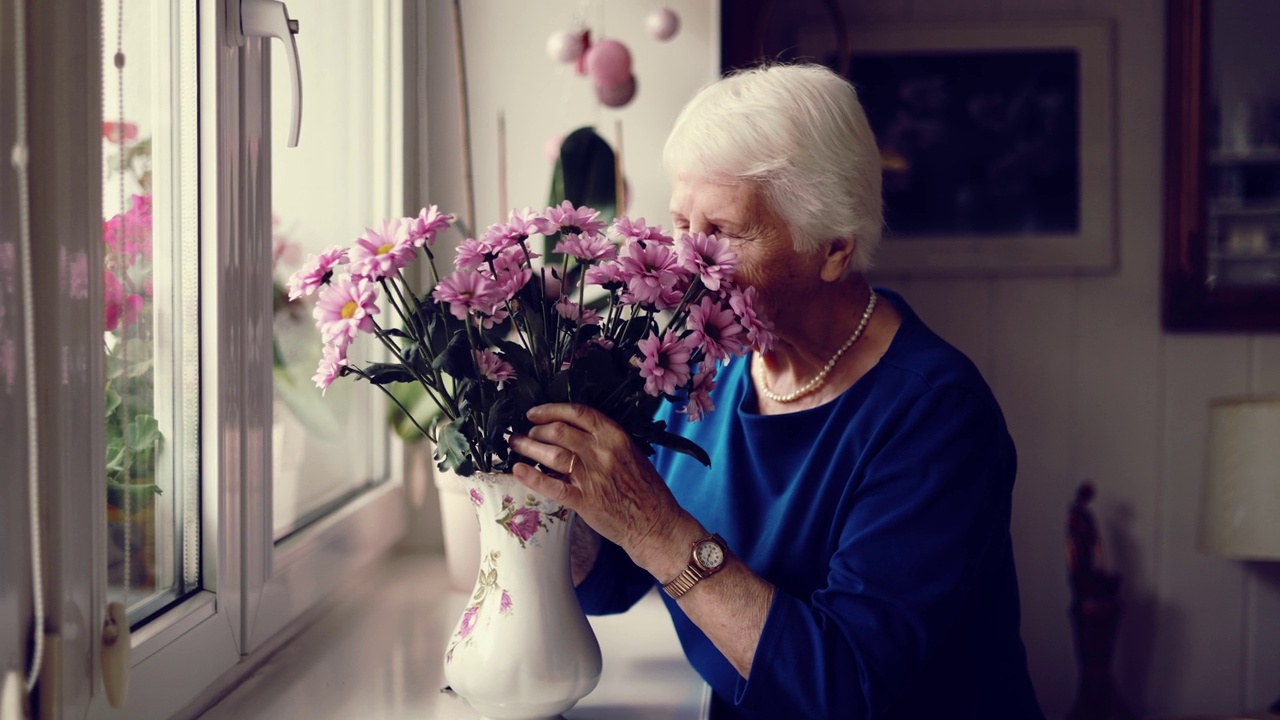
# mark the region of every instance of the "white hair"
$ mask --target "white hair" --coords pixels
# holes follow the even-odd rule
[[[880,157],[877,144],[852,84],[820,65],[770,65],[739,71],[705,86],[681,111],[664,147],[663,164],[669,175],[687,173],[721,182],[757,184],[771,208],[789,225],[797,252],[813,251],[838,238],[855,241],[855,252],[848,272],[869,270],[882,233],[883,213]]]

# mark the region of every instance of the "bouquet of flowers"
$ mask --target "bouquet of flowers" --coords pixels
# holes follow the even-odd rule
[[[734,284],[737,257],[726,240],[701,233],[674,239],[658,228],[622,217],[606,228],[597,211],[566,202],[537,214],[529,209],[512,211],[509,220],[459,244],[449,274],[441,276],[433,249],[437,236],[455,220],[432,205],[413,218],[384,220],[378,229],[367,229],[351,248],[335,246],[309,259],[290,280],[291,299],[318,293],[314,316],[325,346],[314,381],[323,390],[341,376],[364,378],[400,404],[387,385],[412,382],[425,390],[439,411],[431,422],[412,421],[436,445],[439,467],[467,476],[475,472],[507,472],[518,459],[507,446],[511,433],[528,431],[527,409],[547,402],[572,402],[594,407],[619,424],[648,453],[658,444],[710,462],[704,450],[652,419],[662,400],[670,400],[694,422],[711,409],[717,363],[772,343],[771,330],[754,311],[755,290]],[[367,333],[387,350],[389,361],[360,363],[350,356],[353,340]],[[427,261],[434,289],[420,297],[406,279],[406,269],[421,257]],[[552,247],[553,262],[544,262],[534,247]],[[551,241],[544,245],[530,239],[537,234]]]

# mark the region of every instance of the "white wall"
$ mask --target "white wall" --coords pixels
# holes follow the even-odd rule
[[[663,2],[548,0],[468,0],[462,3],[473,142],[478,225],[482,228],[505,217],[508,209],[498,210],[497,114],[504,110],[507,130],[508,206],[543,208],[547,204],[552,168],[544,149],[548,138],[564,135],[583,125],[596,125],[596,131],[614,145],[616,120],[622,121],[624,166],[631,193],[627,214],[669,227],[667,181],[658,164],[663,143],[678,111],[696,90],[718,75],[718,0],[681,0],[665,3],[681,17],[681,31],[668,42],[659,42],[647,33],[643,19]],[[427,199],[461,215],[463,211],[450,1],[434,0],[428,4],[428,122],[430,175]],[[590,79],[548,58],[544,47],[551,32],[572,28],[580,10],[595,40],[604,37],[622,40],[631,50],[639,89],[631,104],[617,110],[597,104]]]
[[[1280,340],[1277,336],[1164,334],[1159,319],[1163,175],[1164,0],[842,0],[851,23],[1112,18],[1115,27],[1117,112],[1116,165],[1120,269],[1106,276],[884,280],[902,291],[926,321],[977,361],[1002,403],[1020,453],[1013,528],[1023,600],[1023,629],[1037,691],[1049,718],[1064,718],[1075,692],[1076,673],[1067,612],[1069,597],[1063,560],[1065,511],[1079,481],[1092,478],[1101,492],[1096,508],[1112,563],[1124,576],[1126,605],[1115,667],[1122,692],[1138,714],[1228,712],[1267,704],[1280,689],[1280,567],[1247,565],[1201,554],[1196,547],[1196,521],[1208,398],[1224,394],[1280,390]],[[638,23],[648,3],[607,3],[607,28],[630,42],[640,65],[641,96],[622,113],[594,110],[584,80],[560,77],[541,51],[547,33],[566,24],[576,3],[467,0],[467,43],[471,72],[481,223],[491,222],[495,213],[494,115],[500,102],[506,108],[511,152],[511,205],[544,203],[550,170],[541,157],[544,138],[596,118],[609,138],[613,117],[623,116],[637,213],[665,220],[666,185],[657,164],[662,138],[681,103],[707,78],[716,59],[717,7],[711,0],[671,3],[687,24],[670,46],[653,46]],[[432,3],[432,93],[437,102],[430,118],[432,201],[461,209],[447,3]]]

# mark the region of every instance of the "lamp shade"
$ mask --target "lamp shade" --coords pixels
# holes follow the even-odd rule
[[[1207,466],[1201,502],[1200,542],[1203,549],[1227,557],[1248,560],[1280,560],[1280,395],[1274,396],[1215,399],[1210,404]]]

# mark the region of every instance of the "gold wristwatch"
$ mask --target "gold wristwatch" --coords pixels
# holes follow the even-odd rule
[[[675,579],[663,585],[664,590],[672,599],[677,599],[686,593],[700,581],[718,572],[723,566],[727,557],[727,546],[719,535],[713,533],[692,543],[690,563]]]

